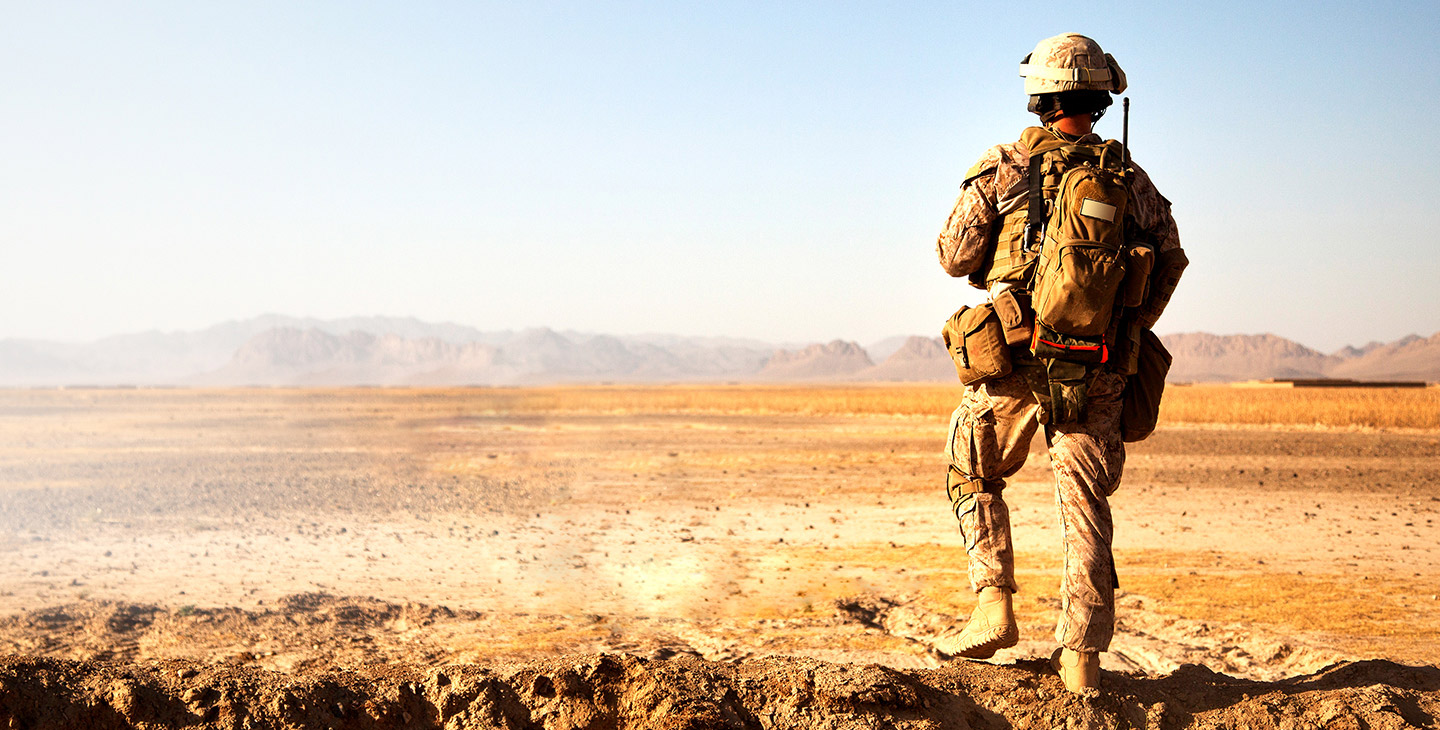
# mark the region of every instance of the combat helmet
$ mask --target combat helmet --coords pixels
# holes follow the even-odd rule
[[[1020,75],[1025,78],[1025,93],[1032,96],[1078,90],[1093,90],[1120,94],[1127,88],[1125,73],[1110,54],[1104,52],[1096,41],[1085,36],[1073,33],[1066,33],[1043,40],[1020,62]]]

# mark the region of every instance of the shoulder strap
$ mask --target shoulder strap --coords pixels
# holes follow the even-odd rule
[[[1056,136],[1043,127],[1028,127],[1023,131],[1019,141],[1031,154],[1043,154],[1050,151],[1071,144]]]
[[[1023,250],[1030,252],[1037,251],[1044,226],[1045,206],[1042,187],[1042,173],[1043,153],[1032,152],[1029,158],[1028,179],[1027,222],[1024,231]]]

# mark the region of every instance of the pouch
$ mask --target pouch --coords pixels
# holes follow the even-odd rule
[[[1050,360],[1059,360],[1075,363],[1105,363],[1109,358],[1109,350],[1103,334],[1091,337],[1070,335],[1057,332],[1037,319],[1030,345],[1031,352],[1038,358]]]
[[[1137,244],[1127,249],[1124,279],[1121,288],[1122,305],[1126,307],[1138,307],[1144,302],[1148,293],[1148,283],[1154,266],[1155,256],[1153,248],[1143,244]]]
[[[1050,238],[1042,251],[1033,292],[1033,303],[1037,321],[1066,334],[1083,337],[1099,337],[1109,327],[1117,294],[1124,277],[1124,262],[1119,251],[1109,244],[1085,240],[1056,241]]]
[[[1128,378],[1122,401],[1120,420],[1122,440],[1126,442],[1136,442],[1147,438],[1156,427],[1166,378],[1172,362],[1172,357],[1164,347],[1159,338],[1148,329],[1141,329],[1139,336],[1139,355],[1136,373]]]
[[[1122,320],[1117,330],[1116,341],[1111,349],[1110,369],[1119,374],[1127,376],[1134,375],[1138,370],[1139,355],[1142,339],[1141,333],[1144,328],[1135,320],[1129,318]]]
[[[1005,289],[993,297],[993,305],[1003,331],[1006,343],[1012,346],[1027,345],[1032,337],[1033,321],[1033,311],[1029,305],[1029,296],[1017,296],[1012,289]]]
[[[977,385],[1009,374],[1012,369],[1010,354],[1000,322],[992,305],[988,303],[978,307],[963,307],[950,317],[942,329],[942,337],[955,365],[958,376],[963,385]]]

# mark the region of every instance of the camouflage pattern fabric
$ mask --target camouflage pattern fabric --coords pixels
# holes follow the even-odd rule
[[[1026,77],[1025,90],[1026,95],[1050,93],[1081,89],[1105,90],[1120,94],[1128,87],[1125,74],[1110,54],[1105,53],[1097,42],[1083,35],[1067,33],[1042,40],[1021,65],[1021,76]],[[1050,77],[1047,72],[1080,69],[1091,71],[1079,79]]]
[[[1061,522],[1064,559],[1061,617],[1056,630],[1057,641],[1074,651],[1106,651],[1113,635],[1115,575],[1112,553],[1113,524],[1107,499],[1119,486],[1126,454],[1118,425],[1125,377],[1102,370],[1090,386],[1086,416],[1081,422],[1044,427],[1056,483],[1056,503]],[[1008,376],[967,389],[952,417],[945,453],[950,462],[949,496],[966,544],[971,586],[977,593],[987,585],[1016,590],[1013,549],[1008,509],[1001,493],[1005,481],[1024,465],[1034,433],[1041,427],[1038,420],[1040,405],[1023,369]],[[961,484],[970,479],[985,491],[962,495]]]

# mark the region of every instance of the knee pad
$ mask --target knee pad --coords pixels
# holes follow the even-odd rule
[[[952,465],[947,472],[946,492],[957,518],[971,507],[974,501],[974,495],[978,493],[999,494],[1005,486],[1005,481],[1001,479],[986,479],[965,475]]]

